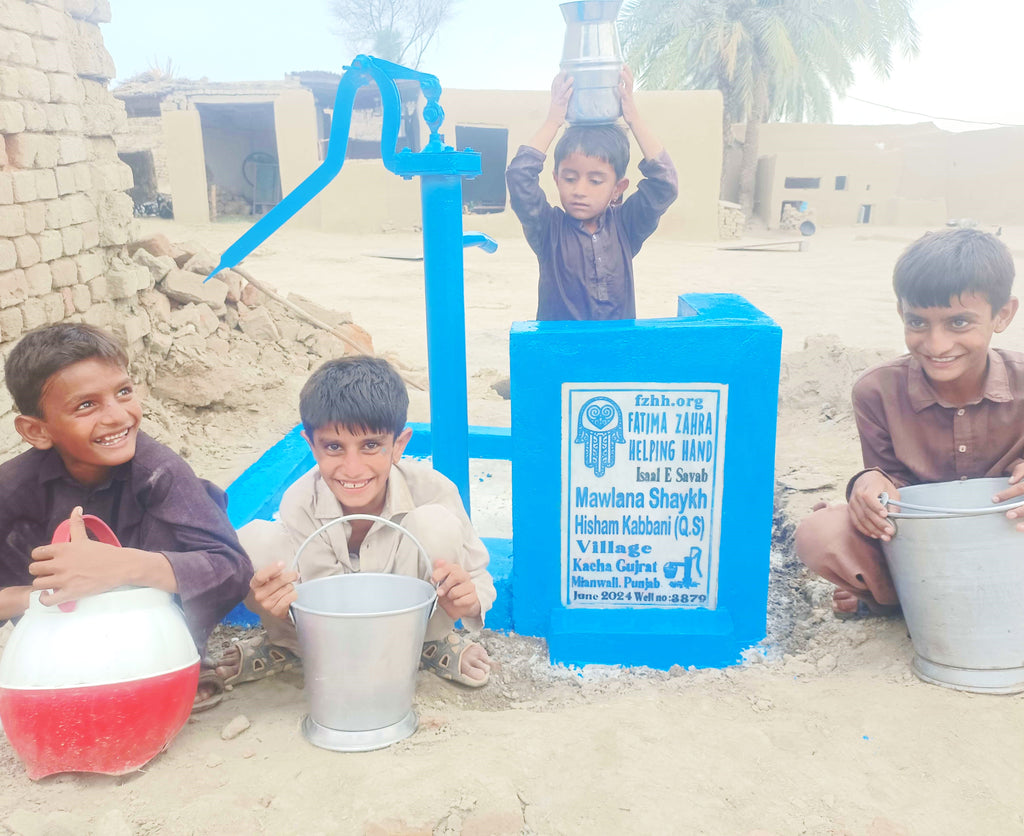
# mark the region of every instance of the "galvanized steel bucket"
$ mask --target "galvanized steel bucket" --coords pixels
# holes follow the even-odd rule
[[[946,687],[973,692],[1006,694],[1024,691],[1024,532],[1016,531],[1016,521],[1005,518],[1006,511],[1024,506],[1020,498],[994,506],[990,498],[1008,486],[1005,478],[986,478],[902,487],[899,501],[881,497],[890,508],[889,517],[897,530],[890,542],[882,544],[915,651],[912,669],[923,680]]]
[[[303,733],[312,744],[337,751],[365,751],[385,747],[414,733],[418,721],[412,707],[416,678],[427,624],[437,601],[435,586],[419,578],[385,573],[356,573],[332,576],[295,584],[298,598],[290,609],[298,632],[310,712],[303,721]],[[430,562],[422,545],[410,532],[395,522],[373,515],[353,514],[333,519],[309,536],[295,553],[293,569],[306,545],[330,526],[353,520],[371,520],[392,527],[413,541],[430,572]]]

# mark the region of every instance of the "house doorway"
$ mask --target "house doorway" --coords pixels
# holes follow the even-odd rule
[[[273,102],[195,103],[200,116],[212,218],[243,215],[261,215],[281,201],[281,193]]]

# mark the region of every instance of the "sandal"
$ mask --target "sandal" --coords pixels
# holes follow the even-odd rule
[[[263,636],[236,641],[233,646],[240,656],[237,673],[223,678],[224,687],[229,690],[238,684],[254,681],[283,672],[292,670],[301,666],[301,660],[291,651],[268,643]],[[236,665],[235,660],[224,657],[218,662],[218,667]]]
[[[465,651],[475,644],[454,631],[443,639],[424,642],[421,660],[423,668],[429,670],[443,679],[472,688],[479,688],[489,683],[490,671],[481,679],[472,678],[461,671],[461,660]]]
[[[196,713],[205,711],[214,707],[222,701],[226,688],[224,681],[213,669],[206,669],[201,671],[197,685],[197,691],[191,712]],[[205,687],[211,692],[203,698],[199,698],[199,691]]]

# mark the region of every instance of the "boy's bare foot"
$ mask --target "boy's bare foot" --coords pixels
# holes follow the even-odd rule
[[[225,686],[222,678],[213,670],[207,669],[201,671],[193,704],[192,713],[199,712],[212,708],[221,702],[225,691]]]
[[[857,613],[858,607],[861,599],[849,591],[837,588],[833,591],[832,600],[832,608],[834,613],[839,615],[844,614],[853,615]]]
[[[485,649],[479,643],[472,643],[461,656],[460,663],[460,671],[465,675],[477,680],[483,680],[487,678],[491,668],[491,660]]]

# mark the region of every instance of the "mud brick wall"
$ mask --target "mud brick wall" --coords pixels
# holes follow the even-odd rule
[[[112,133],[124,120],[124,106],[106,89],[115,67],[103,44],[99,23],[110,21],[110,0],[0,0],[0,360],[25,330],[64,320],[82,320],[119,331],[131,344],[150,330],[148,318],[137,302],[137,292],[152,285],[151,271],[129,261],[125,247],[131,234],[132,203],[125,190],[132,187],[131,169],[119,160]],[[12,434],[11,405],[6,389],[0,389],[0,449]]]

